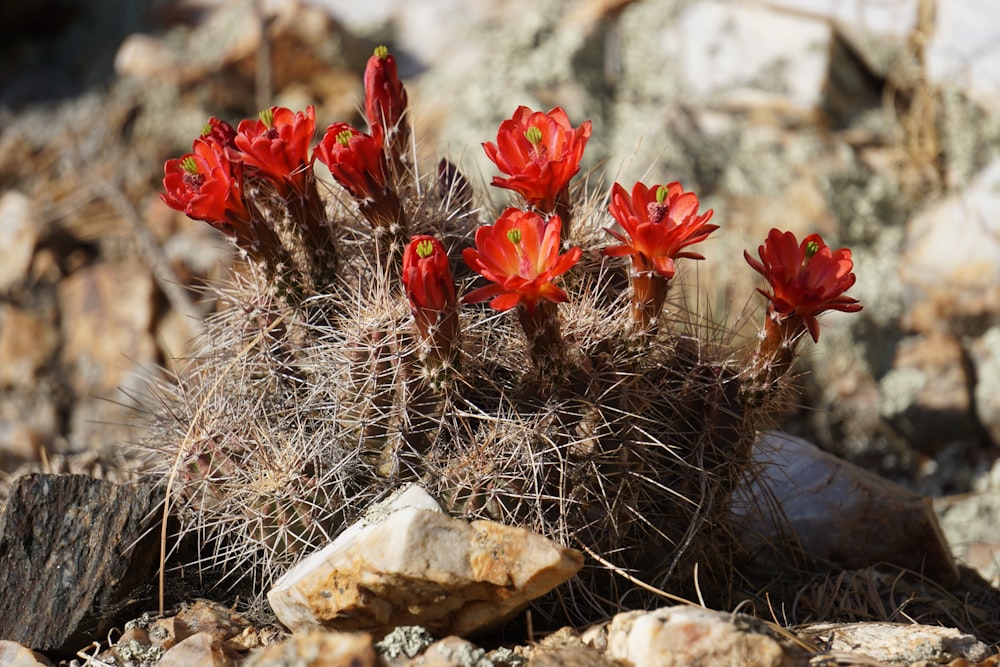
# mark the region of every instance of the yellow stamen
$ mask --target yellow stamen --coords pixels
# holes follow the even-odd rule
[[[271,128],[273,124],[274,114],[272,110],[270,108],[262,110],[259,114],[259,118],[267,128]]]
[[[668,188],[665,186],[658,186],[656,193],[656,200],[658,204],[663,204],[666,199],[667,199],[669,192]]]
[[[522,237],[521,229],[514,228],[509,230],[506,235],[509,241],[516,246],[520,244]]]
[[[350,129],[345,129],[336,135],[336,141],[342,145],[348,148],[351,138],[355,135]]]
[[[187,156],[181,160],[181,167],[187,172],[191,174],[198,174],[199,172],[196,161],[193,156]]]
[[[805,257],[803,261],[804,266],[819,250],[819,243],[815,241],[810,241],[806,243],[805,253]]]
[[[378,45],[374,50],[374,55],[381,60],[386,59],[389,54],[388,48],[384,45]]]
[[[434,253],[434,245],[432,241],[428,239],[419,241],[416,247],[416,253],[422,260],[430,256]]]
[[[207,123],[202,127],[201,132],[201,136],[206,136],[210,134],[211,134],[212,129],[210,123]]]
[[[531,126],[524,132],[524,136],[527,138],[530,143],[536,146],[540,143],[543,137],[542,131],[536,126]]]

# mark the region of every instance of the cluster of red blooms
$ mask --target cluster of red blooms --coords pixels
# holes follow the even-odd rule
[[[214,117],[193,144],[192,152],[166,162],[162,199],[168,206],[218,228],[253,259],[277,271],[291,254],[282,234],[295,234],[294,242],[321,256],[333,250],[332,232],[318,191],[313,170],[314,159],[323,162],[356,203],[377,232],[405,233],[406,223],[396,190],[403,171],[400,167],[409,133],[405,117],[407,99],[394,58],[384,47],[378,47],[368,61],[365,73],[366,113],[369,129],[366,134],[344,123],[330,124],[317,146],[312,145],[316,130],[314,109],[310,105],[304,113],[274,106],[261,112],[257,120],[243,120],[236,128]],[[268,207],[268,201],[278,202],[292,224],[288,225]]]
[[[364,78],[368,134],[341,122],[330,125],[317,146],[310,146],[316,129],[313,108],[297,113],[276,106],[263,112],[258,120],[241,122],[236,129],[214,117],[188,154],[166,163],[163,200],[172,207],[221,229],[253,258],[272,263],[281,244],[278,226],[248,193],[266,185],[286,205],[311,250],[331,247],[331,234],[316,189],[312,161],[319,159],[357,204],[375,232],[399,240],[408,228],[399,196],[406,171],[404,155],[410,132],[406,116],[407,94],[397,75],[396,62],[383,46],[369,59]],[[523,208],[507,207],[493,224],[478,228],[474,246],[462,251],[464,262],[490,283],[466,294],[463,303],[489,302],[498,311],[517,309],[536,358],[558,351],[560,340],[555,305],[568,301],[568,294],[554,283],[578,262],[582,253],[576,246],[560,252],[569,239],[572,214],[569,183],[580,170],[580,162],[592,129],[589,120],[574,129],[562,108],[541,112],[522,106],[500,125],[496,141],[483,144],[487,156],[505,176],[494,176],[492,185],[514,191],[523,199]],[[603,249],[606,256],[631,258],[632,321],[639,331],[654,331],[679,259],[705,259],[688,248],[707,239],[719,226],[710,223],[712,209],[699,214],[699,198],[676,182],[649,186],[636,182],[630,192],[616,182],[611,191],[609,211],[622,230],[606,229],[619,243]],[[759,290],[769,300],[765,331],[757,357],[784,364],[804,332],[818,340],[817,315],[827,310],[854,312],[862,307],[844,293],[855,281],[850,250],[831,250],[817,234],[809,235],[800,244],[792,233],[773,229],[758,251],[760,262],[745,253],[747,262],[768,281],[771,291]],[[440,362],[455,360],[453,346],[459,337],[457,294],[444,245],[432,236],[414,236],[402,253],[401,277],[419,335]],[[387,262],[398,261],[398,255],[382,254]]]

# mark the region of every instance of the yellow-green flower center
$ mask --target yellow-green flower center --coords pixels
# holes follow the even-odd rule
[[[658,186],[656,193],[656,200],[658,204],[663,204],[666,200],[668,196],[669,192],[668,188],[665,186]]]
[[[509,230],[506,235],[509,241],[516,246],[520,244],[522,237],[521,229],[514,228]]]
[[[388,48],[384,45],[380,45],[374,48],[374,55],[381,60],[383,60],[387,58],[389,54]]]
[[[212,131],[211,123],[207,123],[202,127],[200,135],[204,137],[210,135]]]
[[[348,147],[351,139],[355,135],[350,129],[346,129],[336,134],[336,141],[343,146]]]
[[[193,156],[187,156],[181,160],[181,167],[187,172],[191,174],[198,174],[199,172],[197,164]]]
[[[536,126],[531,126],[524,132],[524,136],[528,139],[528,141],[532,144],[536,146],[542,141],[543,135],[541,130]]]
[[[273,110],[269,108],[262,110],[259,114],[259,118],[266,128],[271,128],[273,124],[274,116]]]
[[[803,266],[818,252],[820,247],[818,242],[814,241],[810,241],[806,243],[805,252],[805,256],[803,262]]]
[[[430,256],[434,253],[434,245],[432,241],[428,239],[419,241],[416,247],[416,253],[422,260]]]

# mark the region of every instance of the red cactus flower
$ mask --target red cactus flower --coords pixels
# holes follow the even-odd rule
[[[857,300],[843,294],[856,282],[851,252],[847,247],[832,251],[817,234],[810,234],[800,244],[793,233],[771,229],[764,244],[758,248],[759,262],[744,250],[744,256],[752,268],[767,279],[771,288],[770,292],[758,288],[759,292],[769,300],[769,315],[777,324],[791,317],[799,317],[814,341],[818,341],[819,333],[817,315],[828,310],[855,312],[863,309]]]
[[[235,138],[237,134],[237,130],[224,120],[212,117],[201,131],[201,138],[226,148],[235,148]]]
[[[212,141],[204,139],[196,139],[193,144],[193,152],[176,159],[168,160],[165,164],[163,181],[165,192],[160,194],[162,201],[175,210],[183,212],[193,219],[201,220],[229,232],[235,227],[244,225],[251,218],[242,198],[238,174],[239,166],[228,159],[225,149]]]
[[[386,137],[392,135],[402,119],[407,107],[407,93],[398,77],[396,61],[385,46],[378,46],[368,61],[364,75],[365,103],[365,112],[371,134],[380,145],[384,144]]]
[[[309,172],[312,164],[310,151],[315,129],[314,107],[308,106],[305,112],[293,112],[286,108],[272,107],[261,112],[258,120],[244,120],[239,124],[234,141],[244,165],[253,168],[257,174],[268,179],[283,193],[290,191],[304,197],[308,195]]]
[[[448,257],[442,243],[432,236],[419,235],[413,237],[404,250],[402,262],[402,278],[406,294],[419,332],[425,340],[434,336],[438,331],[440,325],[453,325],[456,331],[446,332],[446,336],[457,334],[457,322],[456,311],[457,297]],[[448,322],[448,318],[453,318],[454,322]]]
[[[698,216],[699,200],[694,192],[685,192],[678,182],[666,185],[658,185],[648,188],[641,183],[634,184],[631,198],[620,184],[614,183],[609,209],[612,215],[625,231],[623,235],[609,228],[605,230],[623,244],[603,249],[604,254],[610,256],[631,256],[636,274],[654,274],[670,280],[676,273],[675,260],[679,258],[704,259],[702,255],[682,249],[705,240],[719,226],[707,223],[714,213],[711,209]]]
[[[578,128],[573,128],[564,110],[558,106],[547,113],[533,111],[522,105],[515,112],[513,117],[500,125],[496,144],[489,142],[483,144],[486,154],[508,178],[494,177],[491,185],[517,191],[530,204],[539,210],[548,213],[554,212],[557,199],[580,168],[580,161],[591,132],[591,121],[586,121]]]
[[[387,185],[386,173],[387,169],[385,157],[379,144],[372,136],[362,133],[344,122],[339,122],[329,126],[320,143],[315,147],[315,156],[330,169],[332,175],[354,198],[361,201],[378,199],[382,197]]]
[[[493,226],[481,226],[476,233],[476,248],[465,248],[463,258],[467,265],[493,283],[475,290],[464,297],[464,303],[476,303],[491,299],[490,306],[500,312],[522,304],[532,314],[542,298],[555,303],[567,302],[568,298],[565,292],[553,284],[553,280],[568,271],[581,257],[581,250],[575,247],[559,256],[561,221],[558,216],[552,216],[546,221],[538,214],[508,207]]]

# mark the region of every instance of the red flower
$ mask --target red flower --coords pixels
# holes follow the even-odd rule
[[[224,148],[213,141],[199,138],[193,142],[193,152],[176,159],[167,160],[164,169],[164,193],[159,194],[163,202],[172,208],[185,213],[191,218],[204,221],[218,227],[232,227],[249,222],[250,215],[242,199],[238,174],[238,166],[229,160]]]
[[[552,281],[569,270],[579,259],[582,253],[576,246],[566,253],[559,256],[561,221],[557,215],[545,220],[536,213],[507,208],[494,225],[479,227],[476,233],[476,248],[465,248],[463,258],[468,266],[494,283],[475,290],[464,297],[464,303],[476,303],[492,298],[490,306],[499,311],[508,310],[522,303],[529,313],[533,312],[540,299],[546,299],[555,303],[567,302],[568,298],[565,292],[554,285]]]
[[[378,46],[368,61],[364,75],[365,103],[365,112],[371,134],[380,145],[384,145],[385,137],[391,136],[403,117],[407,107],[407,94],[398,77],[396,61],[385,46]]]
[[[678,182],[666,185],[658,185],[648,188],[641,183],[634,184],[631,198],[620,184],[614,183],[609,209],[612,215],[625,231],[627,236],[610,229],[605,230],[623,244],[603,249],[604,254],[610,256],[631,256],[636,274],[653,273],[668,280],[676,274],[675,260],[679,258],[704,259],[702,255],[682,250],[687,247],[705,240],[719,226],[706,223],[713,215],[712,209],[698,216],[699,200],[693,192],[685,192]]]
[[[258,120],[244,120],[239,124],[234,142],[243,163],[256,170],[257,174],[267,178],[284,194],[290,189],[302,197],[307,195],[309,172],[311,165],[310,149],[315,131],[314,107],[308,106],[305,112],[293,112],[287,108],[273,107],[261,112]]]
[[[493,177],[492,185],[513,190],[521,194],[527,202],[539,210],[549,213],[553,212],[557,198],[580,168],[580,161],[591,132],[591,121],[585,121],[579,128],[573,129],[564,110],[558,106],[547,113],[533,111],[522,105],[515,112],[512,118],[503,122],[498,130],[497,145],[489,142],[483,144],[486,154],[509,178]]]
[[[212,117],[202,130],[201,138],[214,143],[225,148],[235,148],[235,138],[238,131],[225,121]]]
[[[755,260],[744,250],[744,256],[752,268],[767,279],[772,291],[757,290],[770,301],[771,316],[777,323],[794,316],[800,318],[814,341],[818,341],[819,327],[816,316],[827,310],[836,310],[844,312],[856,312],[863,309],[857,300],[843,293],[855,284],[851,251],[844,247],[833,252],[817,234],[808,235],[800,244],[793,233],[771,229],[765,242],[758,250],[760,261]]]
[[[441,242],[432,236],[419,235],[413,237],[404,250],[402,262],[402,278],[406,294],[416,323],[422,337],[426,339],[433,335],[438,324],[455,312],[457,301],[455,286],[450,269],[449,259]],[[457,320],[453,323],[457,328]]]
[[[357,200],[376,200],[382,197],[386,189],[386,161],[380,145],[372,136],[362,133],[342,121],[329,126],[319,145],[315,149],[315,156],[328,167],[336,180]]]

